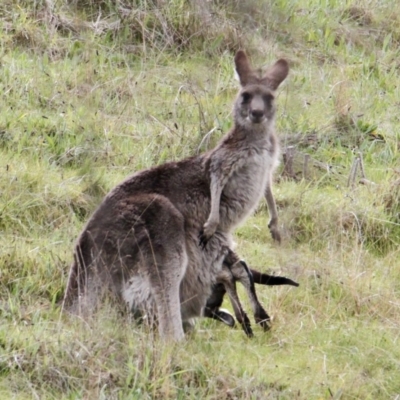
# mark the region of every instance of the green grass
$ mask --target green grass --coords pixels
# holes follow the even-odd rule
[[[393,1],[308,0],[294,1],[215,1],[200,3],[184,1],[144,1],[79,0],[54,2],[7,0],[0,5],[0,315],[0,398],[27,399],[201,399],[397,399],[400,395],[400,304],[399,123],[398,112],[400,79],[398,73],[400,18]],[[273,244],[267,229],[268,215],[263,205],[235,234],[239,254],[254,267],[297,280],[301,287],[258,288],[258,296],[273,318],[273,331],[266,333],[254,326],[255,338],[249,341],[238,327],[232,330],[213,321],[199,320],[194,333],[178,346],[164,346],[155,333],[134,324],[107,304],[88,322],[60,313],[59,302],[64,293],[74,243],[86,220],[109,190],[132,172],[166,161],[180,159],[211,148],[231,125],[230,109],[238,86],[233,77],[233,52],[244,46],[256,65],[266,65],[283,56],[291,63],[291,74],[279,92],[277,128],[283,147],[292,144],[296,147],[295,168],[297,181],[283,177],[279,169],[274,191],[278,205],[283,242],[281,246]],[[362,151],[367,178],[375,184],[347,186],[353,158]],[[304,154],[311,156],[307,180],[301,178]],[[244,305],[250,309],[241,290]]]

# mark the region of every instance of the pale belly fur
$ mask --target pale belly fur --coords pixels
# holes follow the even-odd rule
[[[225,199],[224,204],[221,204],[221,219],[220,228],[224,230],[227,229],[231,230],[239,224],[252,213],[259,203],[265,192],[266,186],[276,163],[275,158],[270,156],[269,152],[266,151],[260,154],[253,155],[252,162],[249,162],[239,170],[233,174],[231,178],[228,182],[223,191],[223,195]]]

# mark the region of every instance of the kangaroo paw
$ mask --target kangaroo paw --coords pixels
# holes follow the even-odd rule
[[[205,248],[208,242],[209,238],[205,235],[203,230],[201,230],[199,236],[199,246],[203,249]]]

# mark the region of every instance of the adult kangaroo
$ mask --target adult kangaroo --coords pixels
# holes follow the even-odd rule
[[[274,93],[289,72],[288,63],[282,59],[278,61],[263,74],[252,69],[245,53],[239,50],[235,56],[235,66],[240,80],[241,88],[234,104],[234,126],[220,141],[215,148],[201,155],[176,162],[170,162],[136,173],[117,186],[108,194],[85,226],[77,242],[64,301],[65,306],[76,311],[90,310],[97,305],[103,294],[111,292],[128,305],[132,312],[155,316],[161,337],[168,340],[181,340],[184,336],[182,322],[200,315],[222,270],[222,264],[232,244],[232,232],[254,209],[271,184],[272,173],[277,164],[279,148],[274,129],[275,110]]]

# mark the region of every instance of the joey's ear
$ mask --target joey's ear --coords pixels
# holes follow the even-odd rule
[[[253,75],[253,72],[251,66],[247,57],[244,51],[243,50],[239,50],[236,54],[234,59],[235,63],[236,72],[237,72],[239,79],[241,85],[244,86],[247,84]]]
[[[272,90],[276,90],[283,81],[287,76],[289,71],[289,65],[287,61],[283,59],[279,59],[272,67],[270,67],[267,71],[263,79],[266,83]]]

